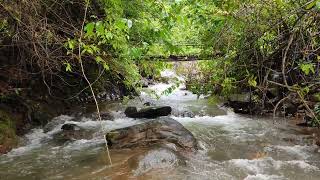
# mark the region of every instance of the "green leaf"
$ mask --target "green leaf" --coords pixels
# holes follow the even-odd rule
[[[109,70],[110,69],[106,62],[105,63],[105,59],[104,61],[100,56],[97,56],[95,59],[97,63],[98,64],[102,64],[102,66],[103,66],[105,70]]]
[[[308,87],[304,87],[303,90],[304,93],[307,94],[310,92],[310,88]]]
[[[95,23],[91,22],[92,23],[87,24],[84,29],[86,33],[86,36],[90,37],[94,35],[94,34],[93,30],[94,32]]]
[[[96,24],[96,31],[98,36],[103,36],[105,33],[104,23],[102,21],[98,21]]]
[[[248,84],[253,87],[256,87],[257,85],[256,77],[250,77],[248,81]]]
[[[68,39],[68,47],[70,50],[74,50],[76,41],[74,40],[72,40]]]
[[[99,53],[100,49],[95,45],[90,45],[90,47],[94,53]]]
[[[137,58],[141,57],[142,53],[142,50],[138,48],[131,48],[129,52],[129,56],[133,58],[134,59],[139,59]]]
[[[100,56],[97,56],[95,59],[97,63],[100,63],[104,61]]]
[[[90,48],[86,49],[86,51],[90,54],[94,54],[93,50]]]
[[[315,0],[311,2],[306,6],[307,11],[308,10],[309,10],[315,7],[319,10],[320,10],[320,0]]]
[[[66,65],[66,72],[72,72],[70,63],[67,62],[63,63]]]
[[[305,75],[309,75],[311,71],[314,75],[315,71],[314,66],[312,63],[306,63],[304,64],[300,64],[300,68],[304,73]]]
[[[122,19],[118,20],[115,22],[115,27],[120,30],[126,30],[127,28],[126,22]]]
[[[103,66],[105,70],[109,70],[110,69],[106,62],[104,60],[103,65]]]
[[[316,1],[314,1],[310,3],[306,6],[307,11],[308,10],[309,10],[313,8],[316,4]]]
[[[105,38],[109,40],[113,39],[113,34],[110,32],[106,32],[105,34]]]
[[[316,2],[316,7],[319,12],[320,10],[320,1],[318,0],[317,4]]]

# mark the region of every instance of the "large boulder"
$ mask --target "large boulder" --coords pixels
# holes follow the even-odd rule
[[[127,107],[125,111],[125,115],[128,117],[133,118],[154,118],[162,116],[166,116],[170,114],[171,114],[172,108],[169,106],[164,106],[162,107],[152,107],[144,108],[138,111],[136,107]]]
[[[185,128],[178,122],[170,118],[166,118],[162,117],[157,119],[151,120],[144,123],[124,128],[114,130],[108,133],[107,133],[106,137],[108,141],[111,148],[119,149],[124,148],[146,147],[155,144],[164,144],[171,143],[175,144],[179,148],[185,150],[198,150],[197,142],[192,133]]]

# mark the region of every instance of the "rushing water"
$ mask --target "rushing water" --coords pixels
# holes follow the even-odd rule
[[[163,96],[158,99],[153,98],[147,93],[142,93],[141,97],[131,101],[127,104],[142,107],[144,102],[148,101],[156,105],[169,105],[173,107],[173,118],[181,123],[194,134],[202,149],[197,152],[179,157],[174,151],[161,147],[151,147],[147,149],[125,150],[111,150],[113,165],[109,166],[107,161],[102,137],[99,133],[100,124],[92,118],[85,116],[71,116],[61,115],[53,120],[54,124],[50,131],[45,133],[43,129],[35,129],[25,136],[22,146],[5,155],[0,156],[0,180],[10,179],[14,180],[25,179],[245,179],[249,180],[280,179],[320,179],[320,154],[317,146],[313,145],[311,137],[302,133],[283,119],[277,119],[275,123],[271,118],[251,117],[238,115],[226,109],[221,109],[217,105],[209,103],[205,97],[199,98],[186,90],[181,90],[182,86],[168,96]],[[87,140],[79,140],[62,144],[57,143],[54,139],[54,135],[60,132],[60,128],[65,123],[74,123],[82,127],[96,132],[93,139]],[[126,105],[118,103],[104,105],[102,110],[108,110],[115,117],[115,121],[103,121],[102,125],[108,130],[129,126],[142,121],[124,117],[123,111]],[[172,85],[169,84],[157,84],[148,88],[160,93]],[[191,112],[197,116],[193,118],[178,116],[179,112]],[[163,75],[175,76],[167,72]]]

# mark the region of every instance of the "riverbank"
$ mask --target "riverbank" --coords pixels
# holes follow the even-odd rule
[[[191,177],[225,179],[265,178],[274,179],[297,179],[306,178],[313,180],[320,176],[320,158],[317,146],[313,144],[312,134],[300,132],[299,127],[290,125],[291,120],[280,118],[273,119],[269,117],[253,116],[236,114],[230,110],[220,107],[203,96],[199,97],[191,92],[186,90],[181,86],[168,95],[157,98],[153,95],[142,91],[140,98],[131,99],[125,104],[117,102],[101,104],[101,110],[110,112],[114,119],[102,121],[103,128],[107,131],[135,126],[144,123],[149,120],[129,118],[125,116],[124,112],[127,106],[145,107],[144,103],[149,102],[155,106],[172,106],[172,114],[170,118],[180,123],[191,132],[198,142],[199,150],[194,153],[183,156],[176,152],[173,145],[165,146],[154,146],[132,149],[111,149],[111,156],[114,166],[108,166],[107,164],[103,138],[100,134],[100,124],[89,111],[85,114],[63,115],[53,119],[53,125],[45,131],[41,128],[34,129],[24,137],[24,144],[5,155],[0,156],[0,175],[8,180],[27,178],[40,178],[49,177],[53,179],[57,178],[80,179],[111,178],[134,178],[161,179],[165,177],[176,179]],[[86,139],[76,139],[62,143],[54,139],[62,132],[61,127],[65,124],[75,124],[83,130],[93,131],[95,135]],[[157,83],[146,88],[160,94],[172,85],[163,83]],[[186,112],[195,113],[193,117],[186,116]]]
[[[1,129],[0,134],[0,152],[1,154],[9,152],[13,148],[17,147],[19,143],[19,138],[27,133],[32,129],[36,127],[42,127],[48,123],[52,118],[60,114],[68,113],[71,107],[70,105],[65,102],[57,100],[48,99],[45,101],[35,98],[30,98],[23,96],[13,95],[1,98],[0,103],[0,125]]]
[[[67,89],[65,94],[59,97],[52,96],[41,81],[33,85],[16,93],[15,92],[3,94],[0,98],[0,154],[9,152],[12,148],[17,147],[20,137],[30,132],[31,129],[39,127],[43,127],[55,117],[62,114],[69,115],[76,112],[81,114],[83,109],[82,107],[89,107],[93,102],[92,96],[86,93],[86,91],[82,92],[83,88],[87,88],[81,85]],[[123,86],[113,85],[111,89],[106,82],[104,85],[101,81],[99,86],[107,88],[102,88],[103,92],[97,92],[97,98],[100,103],[107,102],[112,102],[120,99],[126,95],[132,95],[135,93],[128,90]],[[78,90],[77,96],[74,96],[74,92],[77,92]]]

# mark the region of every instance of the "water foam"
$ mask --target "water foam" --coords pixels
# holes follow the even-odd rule
[[[275,145],[277,146],[273,146],[269,147],[272,149],[283,151],[288,154],[302,160],[306,160],[311,157],[311,154],[308,152],[311,150],[313,150],[317,147],[311,146],[306,146],[308,145],[303,146],[299,145],[289,146]]]
[[[304,172],[319,171],[319,168],[308,163],[302,160],[293,160],[285,161],[275,160],[271,157],[265,157],[267,158],[255,159],[251,160],[247,159],[234,159],[230,160],[227,162],[229,166],[234,166],[241,169],[245,171],[249,174],[256,174],[254,175],[261,174],[267,174],[271,173],[281,172],[281,169],[285,168],[289,168],[299,170]]]
[[[31,150],[42,146],[42,141],[45,139],[47,139],[51,137],[47,134],[43,132],[43,129],[32,129],[31,132],[25,135],[26,141],[25,146],[17,147],[19,148],[14,149],[7,154],[7,156],[17,156],[27,152]]]
[[[257,174],[255,175],[249,175],[243,180],[286,180],[289,179],[282,176],[275,175],[261,174]]]

